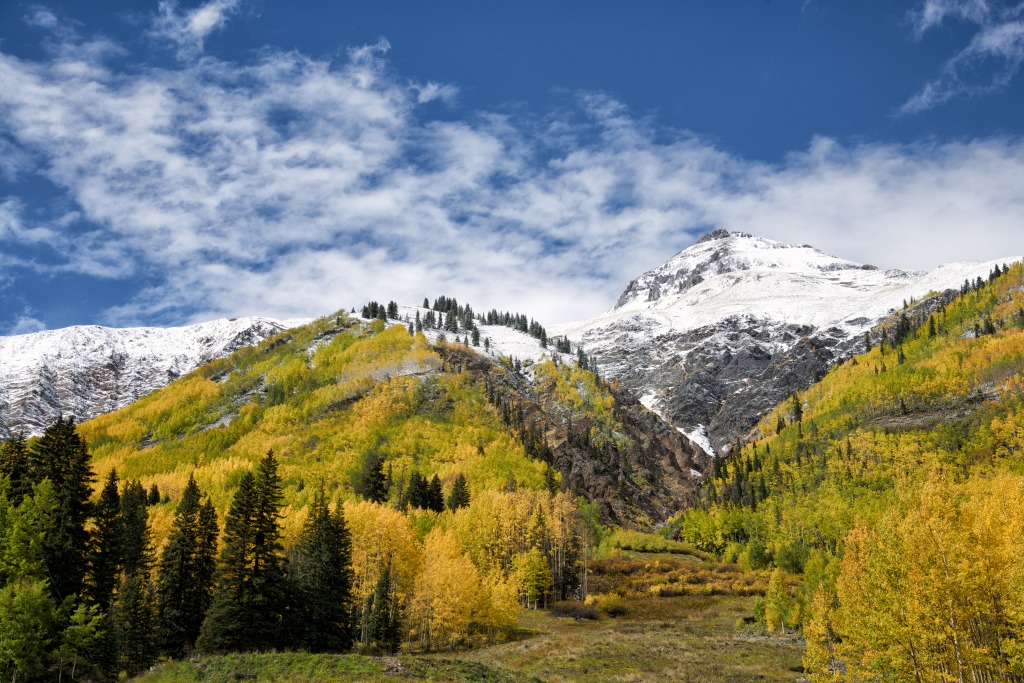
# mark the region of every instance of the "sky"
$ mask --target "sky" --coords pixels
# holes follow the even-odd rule
[[[523,311],[547,324],[593,316],[611,307],[628,282],[717,228],[745,231],[885,268],[928,269],[953,259],[987,260],[1024,253],[1024,2],[1015,0],[668,0],[487,3],[476,0],[354,0],[343,3],[302,0],[97,0],[36,3],[0,0],[0,334],[19,334],[77,324],[176,325],[228,316],[313,317],[374,300],[412,302],[446,293],[477,308]]]

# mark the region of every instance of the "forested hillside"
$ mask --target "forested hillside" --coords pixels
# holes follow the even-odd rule
[[[774,632],[802,626],[808,642],[805,664],[816,679],[947,680],[1019,680],[1024,673],[1024,605],[1020,591],[1024,584],[1024,459],[1024,268],[1018,264],[995,269],[988,281],[965,282],[960,297],[934,314],[897,312],[876,335],[865,338],[865,352],[845,362],[806,392],[792,397],[765,417],[750,443],[737,447],[702,491],[701,504],[671,523],[672,532],[693,544],[753,568],[770,566],[804,576],[803,589],[791,594],[770,588],[762,617]]]
[[[6,443],[0,461],[0,528],[12,529],[2,599],[36,601],[37,650],[19,663],[0,654],[0,669],[40,677],[74,667],[87,677],[140,672],[159,655],[292,648],[343,653],[357,643],[365,652],[392,652],[404,643],[429,650],[503,639],[516,626],[518,609],[586,595],[586,569],[603,521],[648,528],[695,499],[694,455],[687,440],[591,371],[551,360],[496,362],[463,343],[429,343],[425,335],[380,319],[363,321],[339,312],[208,365],[121,410],[80,425],[61,419],[39,439]],[[76,507],[63,536],[49,530],[58,520],[53,495],[60,505]],[[72,649],[61,644],[72,635],[79,639]]]

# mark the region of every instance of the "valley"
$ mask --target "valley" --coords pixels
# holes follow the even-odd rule
[[[830,680],[837,671],[928,681],[948,671],[1017,681],[1024,611],[1015,591],[1024,578],[1021,380],[1024,369],[1024,265],[964,263],[927,274],[873,270],[811,250],[718,231],[632,284],[606,319],[548,329],[525,314],[477,311],[444,295],[422,305],[376,304],[272,329],[249,345],[204,341],[215,358],[122,407],[80,423],[60,418],[27,441],[13,436],[0,447],[0,557],[0,599],[8,601],[9,633],[29,622],[46,635],[37,654],[0,664],[37,680],[72,669],[87,680],[139,675],[147,682],[257,677],[261,680]],[[202,574],[175,574],[173,552],[192,543]],[[175,584],[194,592],[191,612],[170,604]],[[774,310],[747,297],[770,279]],[[94,379],[100,352],[79,364]],[[146,672],[162,656],[177,660]]]

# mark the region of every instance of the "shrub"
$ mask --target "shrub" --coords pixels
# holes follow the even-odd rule
[[[627,612],[624,602],[620,596],[614,593],[609,593],[597,599],[597,606],[610,617],[624,616]]]
[[[591,620],[596,620],[600,618],[600,614],[598,609],[595,605],[572,600],[553,603],[550,608],[550,615],[557,617],[563,617],[572,618],[578,621],[586,619]]]

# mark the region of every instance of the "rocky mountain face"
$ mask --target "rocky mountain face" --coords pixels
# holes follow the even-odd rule
[[[645,408],[625,390],[613,391],[615,419],[622,438],[617,445],[597,443],[591,436],[595,421],[585,410],[573,409],[559,402],[552,393],[526,375],[507,371],[492,359],[458,344],[438,346],[443,359],[443,370],[449,372],[469,372],[476,382],[489,386],[489,395],[515,415],[513,425],[528,448],[543,444],[544,456],[561,473],[564,486],[598,505],[604,519],[627,528],[650,529],[694,502],[702,478],[710,470],[712,458],[693,443]]]
[[[828,255],[811,247],[785,244],[747,234],[716,230],[660,266],[631,281],[612,310],[594,319],[552,327],[552,334],[565,334],[596,357],[603,376],[617,379],[647,406],[713,454],[721,454],[754,426],[762,414],[795,391],[803,390],[838,362],[863,349],[864,335],[901,310],[916,314],[949,299],[967,278],[987,277],[994,266],[1017,258],[987,262],[955,262],[928,272],[883,270]]]
[[[79,326],[0,338],[0,440],[20,431],[26,436],[39,434],[60,414],[82,421],[122,407],[208,362],[277,334],[293,324],[259,317],[221,319],[179,328],[107,328],[96,326]]]

